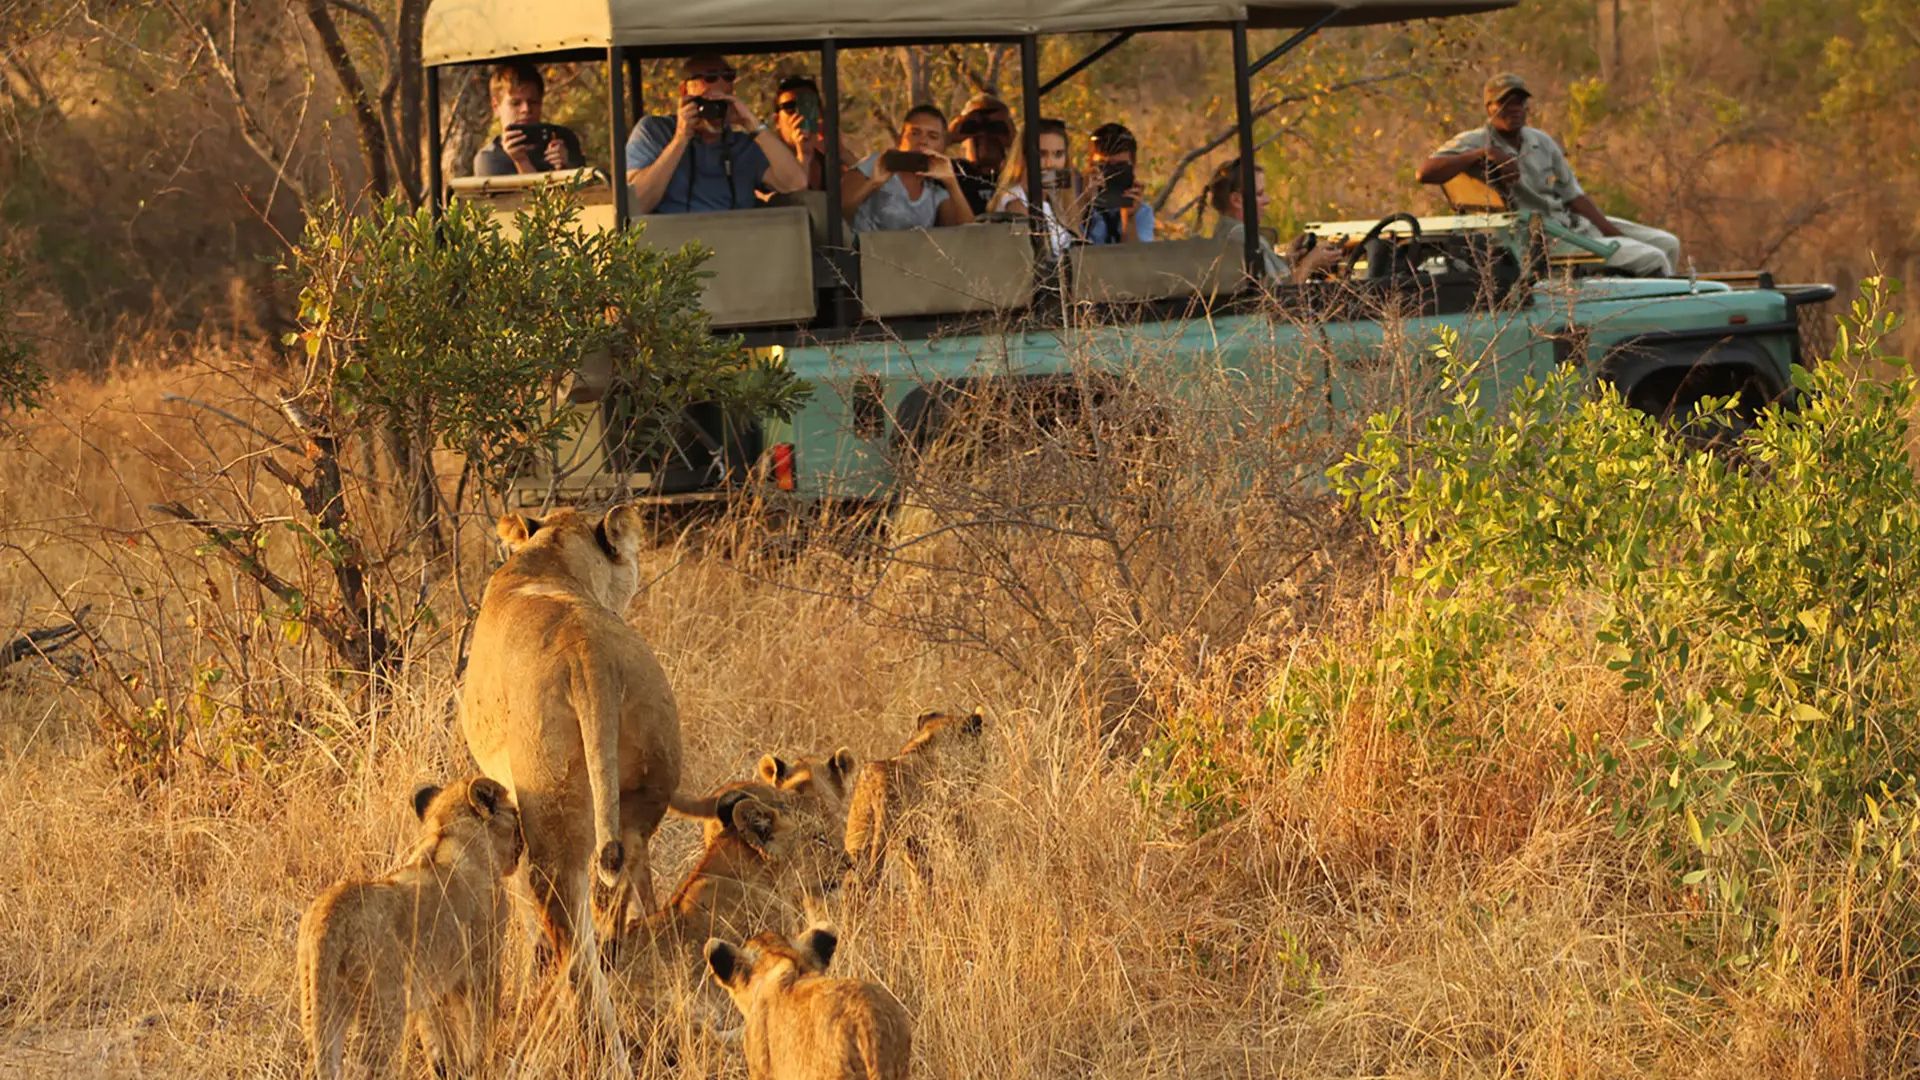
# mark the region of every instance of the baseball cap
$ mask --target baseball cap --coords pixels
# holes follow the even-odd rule
[[[1484,102],[1489,105],[1502,101],[1509,95],[1516,93],[1531,97],[1531,92],[1520,75],[1509,72],[1495,75],[1486,82],[1483,91]]]

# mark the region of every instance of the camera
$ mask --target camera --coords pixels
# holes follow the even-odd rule
[[[1135,186],[1134,167],[1129,163],[1104,163],[1100,166],[1101,186],[1093,205],[1099,209],[1108,211],[1124,209],[1128,204],[1127,191]]]
[[[701,97],[694,99],[697,105],[699,118],[715,124],[724,124],[729,114],[732,103],[725,99]]]
[[[926,153],[893,149],[883,152],[880,158],[881,163],[888,171],[896,173],[924,173],[931,167],[931,158]]]
[[[1066,171],[1058,169],[1041,169],[1040,174],[1041,187],[1045,190],[1059,190],[1068,187],[1070,181]]]

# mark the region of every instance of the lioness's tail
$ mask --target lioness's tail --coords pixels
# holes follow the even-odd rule
[[[720,793],[711,793],[704,795],[691,795],[677,791],[672,793],[669,798],[669,809],[674,813],[684,817],[700,819],[712,819],[718,817],[718,803]]]
[[[587,777],[591,795],[595,845],[592,863],[603,885],[621,886],[626,854],[621,840],[618,759],[623,707],[618,681],[596,664],[580,664],[572,671],[571,700],[580,727]]]

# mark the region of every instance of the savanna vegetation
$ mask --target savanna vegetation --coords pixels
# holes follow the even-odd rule
[[[1601,205],[1676,230],[1701,268],[1758,265],[1847,288],[1831,350],[1797,377],[1803,401],[1709,455],[1570,372],[1496,401],[1477,382],[1491,358],[1416,342],[1385,364],[1362,426],[1344,429],[1229,373],[1184,383],[1169,414],[1153,355],[1129,360],[1128,395],[1086,395],[1081,426],[993,407],[1003,439],[931,447],[890,519],[795,532],[754,505],[658,538],[629,618],[658,650],[679,698],[692,782],[743,778],[764,751],[891,754],[924,708],[984,709],[989,774],[946,798],[964,823],[929,844],[925,869],[834,904],[842,969],[889,985],[913,1014],[922,1076],[1888,1076],[1920,1072],[1913,861],[1920,834],[1920,651],[1912,580],[1920,543],[1906,295],[1920,230],[1911,208],[1920,131],[1904,113],[1920,26],[1902,3],[1540,1],[1486,20],[1325,34],[1258,88],[1279,223],[1435,205],[1410,179],[1416,155],[1470,119],[1487,71],[1522,69]],[[537,204],[514,239],[457,214],[426,244],[408,112],[422,106],[406,57],[423,5],[13,3],[0,18],[0,775],[0,1075],[302,1076],[291,964],[299,912],[331,880],[387,867],[410,837],[409,791],[470,767],[452,710],[473,612],[492,566],[499,473],[564,430],[543,406],[587,353],[658,372],[657,407],[713,397],[776,413],[806,391],[709,335],[693,310],[695,260],[571,234],[559,203]],[[1128,118],[1170,228],[1195,228],[1197,194],[1231,118],[1222,42],[1150,34],[1120,49],[1056,99],[1075,130]],[[961,49],[852,53],[858,134],[871,146],[910,102],[1018,85],[1013,54]],[[643,1075],[743,1075],[736,1051],[711,1038],[693,982],[620,970],[616,1001],[646,1045]],[[496,1054],[530,1075],[569,1075],[573,1045],[534,1017],[528,942],[514,937]],[[606,117],[595,73],[553,71],[550,111],[600,146]],[[484,133],[483,84],[448,86],[456,162]],[[653,849],[662,891],[694,860],[698,829],[670,820]],[[1051,42],[1050,69],[1092,42]]]

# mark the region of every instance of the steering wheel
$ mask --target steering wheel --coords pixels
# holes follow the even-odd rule
[[[1345,272],[1349,277],[1362,254],[1366,256],[1369,267],[1367,275],[1368,280],[1386,279],[1393,274],[1396,250],[1402,245],[1385,237],[1384,232],[1391,225],[1404,222],[1409,228],[1411,234],[1403,244],[1416,247],[1421,243],[1423,234],[1419,218],[1407,212],[1397,212],[1380,219],[1349,251],[1346,259]]]

